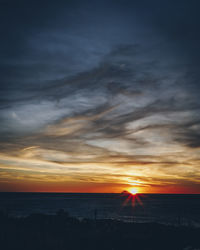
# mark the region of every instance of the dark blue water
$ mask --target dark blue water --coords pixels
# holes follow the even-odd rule
[[[80,218],[94,218],[95,210],[97,214],[97,218],[106,218],[117,219],[125,221],[146,222],[157,222],[167,224],[193,226],[200,226],[200,195],[186,195],[164,194],[141,194],[130,199],[120,194],[88,194],[84,193],[78,194],[68,193],[64,194],[58,193],[0,193],[0,210],[7,211],[10,215],[19,216],[26,216],[32,213],[37,213],[54,214],[60,209],[64,209],[72,216]]]

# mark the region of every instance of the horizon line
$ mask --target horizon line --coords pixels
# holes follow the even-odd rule
[[[0,193],[25,193],[29,194],[27,193],[42,194],[119,194],[123,193],[123,191],[121,192],[56,192],[40,191],[0,191]],[[146,195],[150,194],[169,195],[200,195],[200,191],[199,193],[141,193],[139,192],[136,194],[140,195],[138,194],[144,195],[142,194]]]

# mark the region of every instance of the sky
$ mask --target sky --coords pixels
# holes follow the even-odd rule
[[[199,1],[175,0],[162,1],[150,0],[96,0],[50,1],[0,0],[0,173],[0,191],[42,192],[120,192],[134,188],[143,193],[200,193],[200,55],[200,29]]]

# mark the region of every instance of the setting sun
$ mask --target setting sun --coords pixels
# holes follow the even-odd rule
[[[128,191],[133,195],[134,195],[138,193],[138,192],[137,188],[132,188]]]

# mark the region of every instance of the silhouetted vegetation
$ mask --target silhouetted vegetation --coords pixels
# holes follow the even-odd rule
[[[63,210],[61,210],[55,215],[33,214],[27,217],[20,218],[10,217],[4,213],[0,213],[0,249],[5,250],[55,250],[75,250],[79,249],[94,250],[116,250],[120,249],[131,250],[137,249],[138,250],[153,250],[157,249],[161,250],[168,249],[166,250],[200,249],[200,228],[179,227],[169,226],[152,223],[126,223],[121,221],[104,219],[105,220],[98,220],[85,219],[81,220],[71,217]]]

